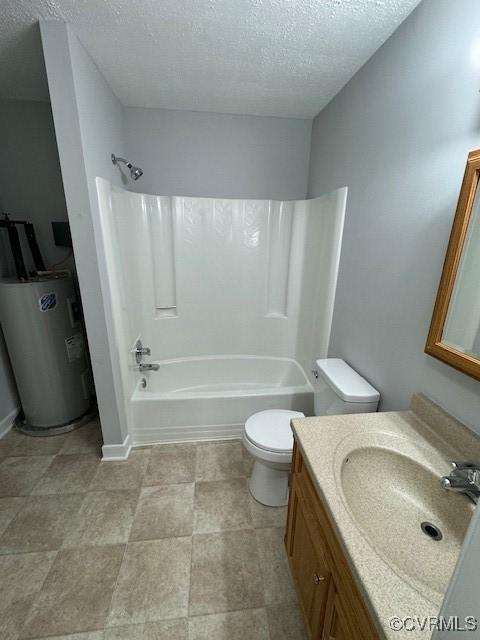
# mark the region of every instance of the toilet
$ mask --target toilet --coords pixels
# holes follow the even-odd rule
[[[305,417],[303,412],[279,409],[256,412],[246,420],[243,438],[243,443],[247,451],[254,457],[255,461],[249,483],[249,491],[257,501],[268,506],[282,506],[288,503],[288,479],[293,449],[293,436],[290,425],[291,419]],[[373,387],[344,361],[337,358],[316,360],[314,391],[314,410],[316,416],[376,412],[380,395],[378,391]]]

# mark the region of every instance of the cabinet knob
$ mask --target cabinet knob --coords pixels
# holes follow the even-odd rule
[[[324,576],[319,576],[318,574],[314,574],[313,579],[314,583],[317,585],[326,580]]]

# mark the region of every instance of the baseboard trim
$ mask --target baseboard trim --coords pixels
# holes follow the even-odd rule
[[[132,443],[134,447],[160,444],[223,440],[239,439],[243,435],[244,429],[244,424],[224,424],[220,425],[200,425],[168,427],[159,427],[139,428],[132,430]]]
[[[7,435],[7,434],[12,428],[14,424],[15,420],[19,413],[19,408],[15,408],[6,416],[0,421],[0,439]]]
[[[129,456],[132,446],[130,439],[130,434],[127,434],[126,438],[122,444],[114,445],[102,445],[102,461],[116,461],[127,460]]]

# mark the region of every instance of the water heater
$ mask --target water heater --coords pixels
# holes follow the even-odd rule
[[[71,429],[85,420],[90,408],[93,389],[78,304],[71,275],[65,273],[56,275],[40,276],[24,281],[12,278],[0,280],[0,320],[26,420],[22,430],[39,435],[46,435]]]

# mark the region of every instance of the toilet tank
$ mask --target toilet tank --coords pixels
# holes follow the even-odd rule
[[[316,416],[329,415],[376,412],[380,396],[379,392],[345,362],[341,359],[335,358],[316,360],[318,375],[315,385],[314,394],[314,408]]]

